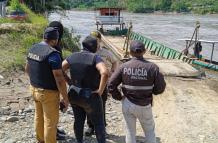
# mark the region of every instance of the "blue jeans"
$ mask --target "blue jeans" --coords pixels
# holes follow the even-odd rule
[[[96,94],[91,94],[93,95],[89,98],[85,98],[77,96],[70,98],[70,101],[73,109],[75,121],[74,124],[74,132],[78,143],[83,143],[83,137],[84,125],[86,117],[86,113],[90,118],[92,123],[93,123],[98,143],[104,143],[106,142],[105,135],[105,130],[103,113],[102,100],[100,96]],[[72,99],[74,103],[72,105]],[[81,102],[76,102],[77,100]]]

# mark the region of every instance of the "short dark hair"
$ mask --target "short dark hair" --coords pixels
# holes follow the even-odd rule
[[[45,29],[44,34],[44,39],[51,40],[58,40],[59,38],[59,33],[57,29],[53,27],[49,27]]]
[[[142,44],[142,42],[137,40],[133,40],[130,45],[130,51],[134,51],[132,52],[137,53],[144,52],[145,50],[145,46],[143,42]]]
[[[92,36],[88,36],[82,41],[83,49],[86,50],[87,50],[93,53],[95,53],[97,50],[98,45],[97,40],[98,39]]]
[[[64,30],[64,28],[61,22],[57,21],[52,21],[49,25],[48,27],[56,27],[58,29],[59,35],[59,40],[62,38]]]

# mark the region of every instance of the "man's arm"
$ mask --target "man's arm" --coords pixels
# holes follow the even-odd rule
[[[112,93],[112,97],[116,100],[122,100],[122,96],[119,90],[118,91],[118,87],[122,81],[122,67],[119,67],[119,68],[115,70],[115,71],[112,75],[109,81],[108,86],[108,90],[111,95]]]
[[[69,68],[69,62],[68,64],[67,60],[64,60],[62,63],[63,74],[66,82],[69,84],[67,85],[71,85],[72,84],[71,81],[70,77],[68,76],[66,72]]]
[[[112,74],[116,69],[118,67],[118,63],[119,62],[115,61],[112,63],[111,72]]]
[[[27,60],[26,62],[25,68],[25,72],[29,77],[29,65]]]
[[[163,74],[159,72],[159,68],[157,68],[155,72],[154,79],[154,81],[153,94],[156,95],[160,94],[164,92],[166,86],[166,82],[165,82]]]
[[[50,65],[52,69],[53,74],[56,82],[57,87],[60,93],[63,98],[62,101],[64,104],[66,108],[64,109],[66,110],[68,106],[69,103],[67,93],[67,89],[63,73],[62,66],[61,58],[59,54],[58,53],[54,53],[50,55],[48,59]]]
[[[69,103],[67,93],[67,89],[63,73],[62,69],[57,69],[59,70],[54,70],[52,71],[56,82],[56,84],[61,95],[62,95],[63,101],[65,105],[66,109],[67,108]]]
[[[97,93],[101,96],[106,86],[109,75],[109,73],[107,69],[105,64],[102,62],[100,62],[96,64],[96,67],[99,72],[101,76],[99,88],[98,87]]]

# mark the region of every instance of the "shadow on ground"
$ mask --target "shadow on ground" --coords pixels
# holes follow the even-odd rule
[[[111,134],[107,136],[107,141],[105,142],[110,143],[125,143],[125,136],[119,136]],[[84,143],[97,143],[95,136],[91,136],[93,137],[87,137],[84,139]],[[77,143],[75,138],[69,137],[68,136],[67,140],[63,141],[59,141],[58,143]],[[144,138],[145,137],[139,136],[136,137],[137,143],[145,143]],[[155,143],[161,143],[161,139],[158,137],[156,137],[156,141],[158,141]]]

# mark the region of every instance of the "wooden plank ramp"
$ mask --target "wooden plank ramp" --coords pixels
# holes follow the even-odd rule
[[[184,77],[196,77],[200,75],[200,72],[193,67],[191,65],[180,60],[172,59],[166,59],[153,55],[148,51],[147,51],[144,56],[146,60],[153,62],[159,66],[160,70],[163,74],[167,76]],[[103,43],[106,47],[112,51],[117,58],[119,60],[123,59],[125,54],[125,49],[124,51],[123,46],[125,42],[125,38],[120,36],[103,36],[102,34],[102,39]]]

